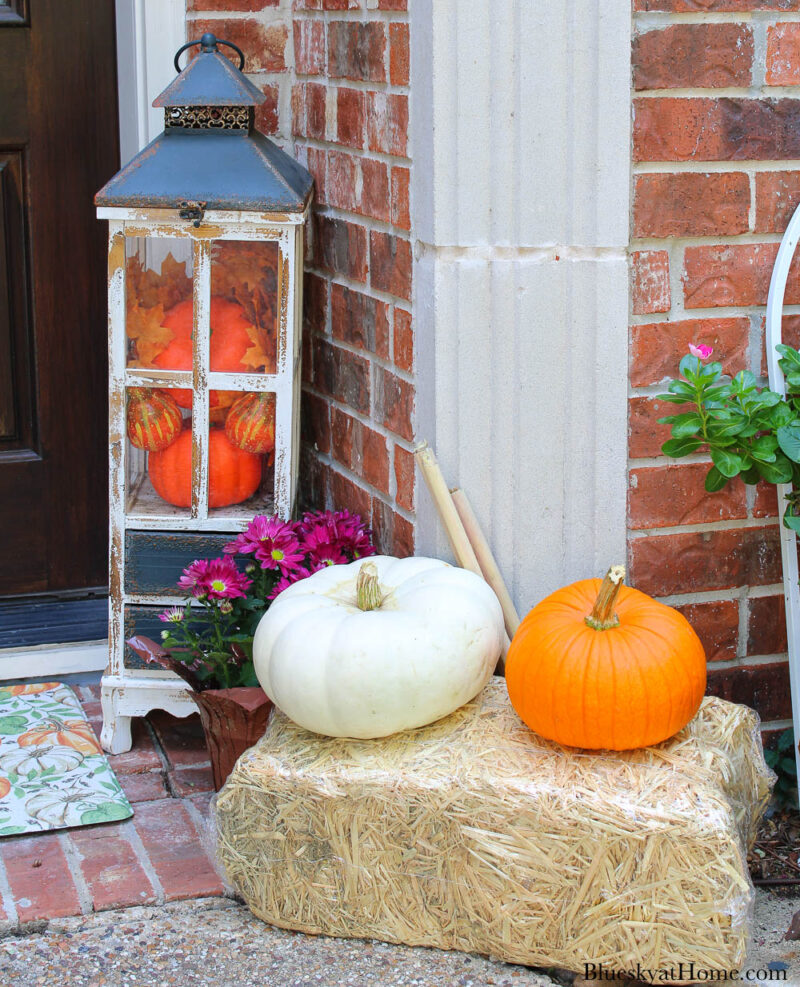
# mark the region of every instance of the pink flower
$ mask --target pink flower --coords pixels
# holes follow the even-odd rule
[[[312,572],[330,565],[347,563],[348,559],[341,544],[335,522],[330,523],[326,520],[321,523],[317,524],[310,530],[304,533],[303,540],[303,546],[309,557],[309,566]]]
[[[184,613],[182,609],[177,607],[173,607],[164,611],[159,615],[159,619],[163,622],[180,623],[184,620]]]
[[[224,548],[225,553],[254,554],[263,569],[279,570],[284,576],[300,567],[304,561],[304,554],[292,525],[277,518],[260,515],[253,519],[246,530]]]
[[[319,513],[308,513],[304,515],[301,527],[304,544],[312,556],[312,562],[316,570],[326,564],[337,564],[376,554],[371,542],[372,532],[362,521],[358,515],[352,515],[349,511],[333,512],[328,511]]]
[[[289,576],[282,577],[276,584],[267,597],[268,600],[274,600],[282,591],[290,586],[300,578],[305,578],[307,573],[302,574],[297,573],[295,577]]]
[[[201,584],[207,576],[209,564],[208,560],[195,560],[191,565],[184,570],[183,575],[179,578],[178,583],[179,588],[189,592],[195,597],[199,597],[206,592],[204,588],[201,588]]]
[[[245,597],[247,589],[252,585],[252,581],[238,570],[233,560],[228,555],[208,561],[207,570],[204,577],[197,587],[211,600],[229,600],[239,597]]]
[[[702,360],[707,360],[713,355],[713,347],[703,344],[699,344],[697,345],[690,343],[688,348],[691,354]]]

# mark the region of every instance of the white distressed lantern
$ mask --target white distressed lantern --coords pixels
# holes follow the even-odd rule
[[[299,447],[300,347],[303,226],[311,199],[312,180],[308,172],[253,127],[254,108],[265,96],[240,73],[245,59],[237,47],[207,34],[198,43],[201,51],[153,103],[165,108],[165,131],[114,177],[96,196],[98,218],[109,220],[110,590],[109,664],[102,681],[103,747],[115,754],[131,747],[130,718],[160,707],[181,716],[196,711],[183,681],[165,671],[147,666],[124,643],[133,633],[159,637],[159,612],[182,601],[175,586],[183,568],[197,558],[219,555],[224,544],[259,512],[289,518],[295,503]],[[217,48],[224,43],[240,54],[239,71]]]

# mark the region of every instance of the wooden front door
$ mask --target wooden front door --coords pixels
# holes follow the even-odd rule
[[[0,0],[0,597],[97,589],[107,585],[107,382],[106,229],[95,217],[93,195],[119,167],[114,0]]]

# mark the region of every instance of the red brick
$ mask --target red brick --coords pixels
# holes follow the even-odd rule
[[[190,814],[180,801],[175,799],[167,799],[156,802],[141,804],[136,811],[134,822],[136,830],[142,841],[156,875],[162,886],[166,901],[197,897],[223,895],[223,886],[202,845]]]
[[[266,98],[264,103],[255,108],[255,116],[254,120],[256,128],[266,135],[273,135],[278,132],[279,118],[278,104],[279,100],[279,87],[275,85],[265,85],[261,87]]]
[[[390,61],[390,82],[394,85],[408,85],[410,78],[410,63],[409,26],[404,23],[392,23],[389,27]]]
[[[132,823],[113,827],[92,827],[74,830],[69,837],[78,854],[81,872],[92,897],[92,906],[94,911],[148,904],[156,902],[156,894],[138,859],[129,837],[133,830]]]
[[[378,0],[378,9],[386,10],[403,11],[408,10],[408,0]]]
[[[135,718],[132,721],[132,736],[133,744],[131,750],[121,754],[108,756],[111,766],[116,773],[120,774],[144,772],[161,769],[162,763],[143,719]]]
[[[341,285],[335,284],[332,287],[331,324],[333,337],[338,340],[387,358],[389,354],[389,337],[388,304]]]
[[[373,498],[372,521],[375,543],[382,553],[398,557],[406,557],[414,554],[414,529],[411,523],[400,515],[393,511],[391,507],[378,498]]]
[[[690,319],[673,322],[650,323],[631,327],[630,366],[630,384],[636,388],[663,382],[678,376],[680,359],[688,352],[689,343],[711,345],[714,349],[714,360],[720,361],[726,374],[732,375],[747,367],[750,324],[749,319],[742,317],[718,319]]]
[[[394,314],[394,363],[399,369],[409,373],[413,373],[413,342],[412,319],[411,313],[395,307]]]
[[[750,186],[748,175],[741,172],[712,174],[642,174],[634,177],[633,233],[634,237],[651,237],[733,235],[747,232],[749,228]]]
[[[306,134],[305,84],[294,84],[291,89],[291,121],[292,135],[300,137],[304,137]]]
[[[780,160],[800,157],[800,99],[705,98],[661,97],[634,99],[634,161],[726,160]]]
[[[304,87],[305,113],[305,135],[314,139],[322,140],[326,139],[326,88],[323,84],[315,83],[305,83]]]
[[[744,666],[737,666],[725,669],[709,669],[707,694],[718,696],[731,702],[747,705],[756,710],[764,721],[788,719],[792,717],[788,662],[777,662],[771,664]]]
[[[682,88],[717,88],[750,85],[754,50],[752,30],[745,25],[732,23],[714,24],[678,24],[640,34],[634,38],[632,60],[634,75],[634,89],[639,90]]]
[[[128,800],[132,803],[155,800],[166,797],[168,794],[165,786],[163,774],[158,771],[149,771],[136,774],[121,774],[119,780],[122,788]]]
[[[711,662],[733,660],[737,654],[739,612],[737,600],[727,600],[685,604],[675,608],[684,615],[700,638],[706,653],[707,660]]]
[[[313,341],[314,345],[314,383],[317,389],[329,397],[333,397],[365,415],[369,412],[370,391],[369,368],[368,361],[323,339],[318,338]]]
[[[337,104],[337,137],[338,143],[355,148],[364,148],[365,94],[361,91],[342,87],[336,92]]]
[[[784,315],[782,319],[781,328],[781,336],[782,342],[796,349],[800,348],[800,315]],[[761,372],[764,377],[768,375],[768,370],[766,346],[766,317],[762,315],[761,322],[762,343],[761,350]]]
[[[299,489],[299,507],[300,511],[309,510],[323,510],[329,503],[328,492],[329,469],[318,457],[312,448],[304,443],[301,444],[299,474],[300,478]]]
[[[690,12],[706,12],[704,13],[754,11],[758,10],[786,12],[800,10],[800,0],[634,0],[634,10],[644,12],[648,11],[677,13]]]
[[[362,190],[360,200],[357,207],[357,211],[366,216],[387,222],[391,221],[391,200],[389,188],[389,172],[388,167],[384,162],[365,158],[360,160],[362,180]]]
[[[326,10],[350,10],[359,9],[361,5],[360,0],[323,0],[323,8]]]
[[[57,834],[43,834],[35,836],[1,841],[0,850],[20,922],[25,923],[39,920],[80,914],[81,910],[77,891]]]
[[[405,156],[407,152],[408,126],[408,99],[406,95],[381,92],[369,92],[367,96],[367,141],[370,150],[401,156]]]
[[[747,645],[746,655],[767,655],[787,652],[787,634],[784,598],[782,594],[767,597],[751,598],[749,602],[749,611]]]
[[[344,475],[335,470],[330,470],[330,487],[332,503],[334,509],[342,510],[346,509],[358,514],[367,521],[371,516],[371,495],[364,488],[357,485]]]
[[[322,0],[293,0],[292,5],[292,10],[322,10]]]
[[[317,20],[304,19],[294,21],[293,28],[293,34],[295,58],[295,68],[298,75],[323,75],[325,70],[325,26],[323,21]]]
[[[326,191],[328,203],[336,208],[352,212],[359,210],[359,202],[357,196],[358,188],[361,184],[360,175],[360,159],[349,153],[331,150],[328,155],[328,162],[327,185]]]
[[[412,513],[414,509],[415,489],[415,463],[413,454],[400,446],[395,445],[394,452],[394,467],[396,483],[396,501],[399,506]]]
[[[783,233],[800,201],[800,171],[758,172],[755,177],[756,189],[756,207],[755,232]]]
[[[708,308],[712,307],[762,305],[766,304],[770,280],[779,244],[766,243],[762,244],[735,244],[686,247],[682,280],[686,308]],[[789,272],[785,298],[787,304],[800,304],[800,260],[796,255]]]
[[[177,797],[184,797],[206,791],[213,791],[214,787],[212,771],[210,765],[205,767],[190,767],[177,769],[169,773],[169,783],[173,794]]]
[[[767,38],[766,83],[770,85],[783,86],[793,86],[800,83],[800,23],[780,23],[768,27]]]
[[[317,451],[327,454],[330,450],[330,407],[328,401],[304,390],[301,401],[301,432],[303,440],[314,447]]]
[[[409,301],[411,300],[412,271],[412,260],[410,243],[406,240],[382,232],[370,231],[370,273],[372,286]]]
[[[366,230],[362,227],[340,219],[315,215],[315,261],[318,266],[333,274],[345,274],[358,281],[365,282],[367,277],[367,249]]]
[[[328,304],[328,281],[309,272],[305,272],[304,280],[303,303],[304,324],[311,330],[321,333],[325,332],[326,328]]]
[[[331,21],[328,26],[328,73],[330,77],[365,81],[386,82],[385,58],[386,40],[385,25],[379,21],[364,22],[352,21]]]
[[[410,230],[410,201],[409,197],[410,187],[410,170],[405,167],[393,167],[391,171],[391,220],[394,225],[405,230]]]
[[[376,417],[389,429],[407,441],[412,441],[414,437],[412,421],[414,409],[414,390],[411,384],[388,371],[381,368],[376,368]]]
[[[261,71],[274,72],[282,72],[286,69],[285,54],[288,32],[286,25],[280,24],[265,25],[253,18],[232,18],[217,20],[195,20],[188,23],[189,40],[199,39],[203,33],[212,32],[218,37],[236,43],[245,54],[244,73],[252,73]],[[230,49],[222,48],[222,52],[238,65],[238,55]]]
[[[661,446],[671,435],[669,425],[658,425],[658,418],[688,410],[689,407],[660,402],[648,397],[631,397],[629,401],[628,424],[628,454],[631,459],[651,458],[661,456]]]
[[[717,493],[709,494],[704,490],[704,481],[710,465],[696,463],[632,469],[630,473],[628,499],[630,527],[634,529],[644,529],[745,518],[747,514],[744,484],[735,478]]]
[[[777,492],[775,485],[761,481],[756,486],[756,495],[753,510],[753,516],[757,518],[774,518],[778,515]]]
[[[633,310],[634,314],[646,314],[669,311],[670,306],[669,255],[666,251],[633,251],[631,255],[631,289]]]
[[[327,186],[327,154],[325,150],[309,147],[308,146],[306,167],[314,179],[315,186],[314,190],[315,204],[318,208],[327,204],[326,190]]]
[[[241,11],[254,12],[262,10],[268,7],[275,7],[279,5],[280,0],[187,0],[187,10],[220,12],[225,11]]]
[[[708,591],[750,585],[767,585],[781,581],[782,575],[778,527],[770,526],[690,533],[656,535],[633,539],[630,544],[631,584],[644,592],[657,597],[680,593]]]
[[[332,449],[334,457],[352,472],[385,493],[389,493],[389,466],[388,451],[385,438],[356,419],[335,408],[331,408]]]
[[[184,718],[179,718],[159,709],[148,714],[148,720],[155,732],[171,767],[191,766],[208,763],[209,756],[199,714],[193,714]]]

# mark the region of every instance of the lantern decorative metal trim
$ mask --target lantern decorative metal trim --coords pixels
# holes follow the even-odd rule
[[[163,670],[146,667],[124,644],[131,633],[157,633],[159,611],[179,602],[175,585],[183,567],[196,558],[219,554],[223,544],[258,512],[290,517],[295,504],[298,464],[303,225],[311,205],[312,179],[307,170],[254,128],[254,108],[266,97],[241,74],[245,57],[236,46],[208,34],[180,49],[175,58],[177,77],[152,104],[165,108],[165,130],[95,195],[98,217],[109,221],[109,365],[110,545],[109,664],[102,681],[103,747],[115,754],[131,749],[130,718],[160,707],[182,717],[196,710],[183,681]],[[260,446],[249,445],[229,422],[238,399],[266,394],[264,420],[255,423],[267,437]],[[200,44],[200,50],[182,72],[177,61],[184,49]],[[218,49],[222,43],[239,53],[239,69]]]

